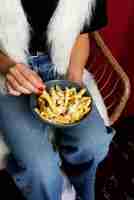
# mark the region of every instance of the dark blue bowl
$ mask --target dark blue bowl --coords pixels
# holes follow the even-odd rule
[[[39,97],[34,94],[32,94],[30,98],[30,105],[32,112],[36,118],[47,124],[57,128],[62,128],[71,127],[75,126],[79,124],[89,116],[92,109],[92,100],[91,103],[91,110],[80,120],[74,123],[67,124],[63,124],[53,123],[47,120],[40,118],[40,116],[36,113],[34,109],[35,109],[36,106],[37,108],[37,98]],[[91,97],[90,93],[87,88],[85,87],[87,86],[81,86],[75,82],[66,80],[50,80],[52,81],[45,82],[46,87],[49,91],[50,88],[56,86],[54,85],[58,85],[63,89],[67,88],[66,87],[70,88],[75,87],[77,90],[78,91],[84,87],[85,88],[86,88],[86,92],[85,94],[86,96],[90,96]]]

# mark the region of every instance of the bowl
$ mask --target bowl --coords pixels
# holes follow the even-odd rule
[[[32,112],[36,119],[40,120],[48,125],[52,126],[56,128],[61,128],[72,127],[78,125],[89,116],[92,110],[92,97],[91,100],[91,110],[81,119],[80,120],[73,123],[66,124],[62,124],[51,122],[47,120],[43,119],[36,113],[34,109],[35,109],[36,106],[37,108],[37,100],[38,96],[34,94],[33,93],[30,97],[30,105]],[[77,91],[78,91],[83,88],[86,88],[85,96],[86,94],[86,96],[90,96],[91,97],[90,93],[87,88],[86,86],[81,86],[75,82],[67,80],[51,80],[47,82],[45,82],[45,84],[47,89],[49,90],[50,88],[56,86],[54,85],[58,85],[63,89],[67,88],[65,87],[72,88],[70,87],[75,87]]]

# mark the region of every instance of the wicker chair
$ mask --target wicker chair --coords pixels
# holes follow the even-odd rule
[[[110,120],[110,124],[113,125],[119,118],[124,110],[130,95],[130,83],[129,79],[127,75],[124,71],[123,69],[114,57],[109,49],[106,45],[101,36],[99,32],[93,32],[91,36],[91,53],[87,67],[88,70],[93,74],[98,86],[102,96],[107,109]]]

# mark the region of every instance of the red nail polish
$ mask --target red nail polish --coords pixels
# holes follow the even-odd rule
[[[43,86],[39,86],[38,84],[37,88],[42,91],[44,90],[44,87]]]
[[[42,87],[38,87],[39,90],[43,91],[45,89]]]
[[[43,90],[39,90],[38,88],[37,94],[40,95],[42,94]]]

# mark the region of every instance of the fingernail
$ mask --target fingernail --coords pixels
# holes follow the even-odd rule
[[[36,84],[36,88],[40,90],[43,89],[43,86],[42,86],[38,84],[37,86]]]

